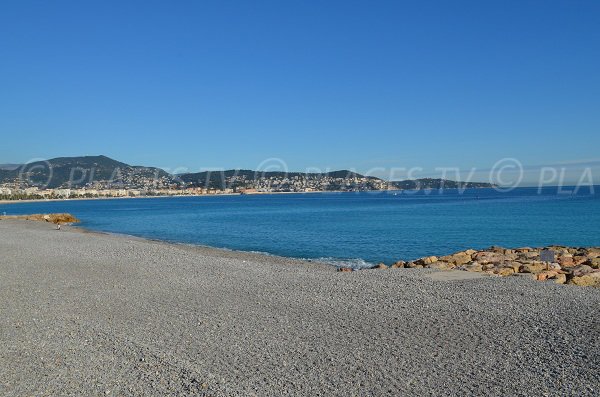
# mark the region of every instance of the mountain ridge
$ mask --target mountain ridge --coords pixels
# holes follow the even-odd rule
[[[388,181],[372,176],[366,176],[350,170],[340,170],[317,173],[303,172],[264,171],[242,169],[219,170],[171,174],[159,167],[134,166],[103,155],[93,156],[61,157],[19,165],[15,164],[16,168],[0,168],[0,183],[21,183],[26,185],[50,188],[78,188],[99,185],[123,188],[151,188],[180,186],[187,187],[203,187],[209,189],[241,189],[258,185],[270,188],[275,185],[280,190],[292,189],[301,181],[307,181],[323,190],[376,190],[390,188],[409,190],[453,188],[477,188],[494,187],[490,184],[482,182],[465,182],[436,178],[424,178],[396,181]]]
[[[171,175],[159,168],[153,167],[132,166],[103,155],[95,156],[60,157],[24,164],[13,170],[0,170],[0,183],[17,182],[32,186],[43,186],[49,188],[67,187],[74,188],[81,187],[99,181],[108,181],[116,186],[122,186],[135,185],[135,178],[167,178]]]

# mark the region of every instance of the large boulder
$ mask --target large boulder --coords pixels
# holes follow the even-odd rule
[[[600,269],[600,258],[590,258],[584,263],[587,265],[595,269]]]
[[[600,272],[590,273],[585,275],[573,277],[568,283],[579,286],[593,286],[600,287]]]
[[[574,255],[573,258],[574,265],[579,265],[585,263],[588,259],[587,255]]]
[[[445,262],[451,263],[457,266],[460,266],[468,263],[472,261],[471,255],[466,252],[459,252],[454,254],[442,257],[439,259]]]
[[[545,270],[546,270],[546,265],[545,265],[541,263],[526,263],[522,265],[521,265],[519,269],[519,272],[524,273],[532,273],[534,274],[539,273]]]
[[[574,266],[574,262],[573,257],[571,254],[565,254],[558,257],[558,263],[563,267],[567,267]]]
[[[567,281],[567,277],[565,274],[559,273],[552,277],[551,279],[557,284],[565,284]]]
[[[500,253],[483,251],[475,254],[474,254],[472,259],[480,263],[499,263],[504,261],[505,259],[504,255]]]
[[[511,275],[515,273],[514,269],[510,267],[501,267],[496,270],[495,273],[501,276],[507,276]]]
[[[420,259],[415,262],[416,264],[424,266],[429,265],[438,261],[438,258],[435,256],[428,256],[430,257],[425,257]]]
[[[539,252],[535,251],[529,251],[525,252],[519,253],[518,252],[517,257],[525,260],[539,259],[540,255],[539,256]]]
[[[556,277],[559,273],[558,271],[554,270],[544,270],[536,275],[537,279],[537,280],[542,281]]]
[[[450,270],[454,268],[455,267],[454,265],[447,262],[442,261],[438,261],[425,266],[428,268],[436,269],[441,270]]]
[[[389,267],[393,268],[404,268],[406,264],[407,263],[401,260],[396,262]]]
[[[376,265],[371,268],[372,269],[388,269],[388,266],[383,263],[380,263]]]
[[[600,247],[591,247],[585,250],[588,257],[595,258],[600,257]]]
[[[520,270],[520,268],[523,264],[520,262],[508,262],[504,264],[504,267],[508,267],[513,269],[515,273],[518,273]]]
[[[594,270],[591,266],[585,265],[579,265],[579,266],[572,268],[572,272],[573,276],[581,276],[585,275],[594,271]]]
[[[464,268],[466,271],[475,272],[482,272],[483,270],[483,266],[475,261],[464,266]]]

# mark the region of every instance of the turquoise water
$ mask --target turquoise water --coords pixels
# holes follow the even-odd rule
[[[0,213],[15,214],[50,212],[69,212],[83,220],[81,226],[94,230],[127,234],[156,239],[248,251],[256,251],[285,256],[351,263],[357,266],[382,261],[389,263],[399,259],[410,259],[433,254],[441,255],[468,248],[483,248],[493,245],[512,247],[556,244],[586,246],[600,244],[600,187],[583,187],[576,193],[559,193],[556,188],[547,188],[538,193],[538,188],[519,188],[505,194],[491,189],[466,190],[462,195],[457,190],[391,193],[333,193],[153,198],[20,203],[0,205]]]

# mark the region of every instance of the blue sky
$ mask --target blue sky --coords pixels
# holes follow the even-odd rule
[[[255,168],[267,158],[282,158],[291,170],[352,168],[363,172],[378,167],[424,167],[451,167],[488,169],[504,157],[514,157],[527,166],[580,162],[598,167],[600,138],[600,2],[596,1],[327,1],[53,1],[0,2],[0,163],[23,162],[33,159],[101,153],[128,163],[197,170],[208,168]]]

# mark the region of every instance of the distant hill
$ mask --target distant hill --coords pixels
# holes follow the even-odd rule
[[[441,189],[488,188],[495,186],[489,183],[477,182],[461,182],[443,179],[429,178],[420,178],[422,179],[409,180],[390,182],[390,185],[398,189],[407,190]]]
[[[255,189],[261,191],[287,192],[300,191],[355,191],[397,189],[412,190],[416,189],[467,188],[479,188],[492,187],[492,184],[477,182],[460,182],[448,180],[427,178],[411,180],[388,182],[376,177],[362,175],[352,171],[344,170],[322,173],[314,173],[241,170],[209,171],[172,175],[161,169],[153,167],[133,166],[102,155],[97,156],[63,157],[21,165],[11,164],[0,166],[0,183],[17,183],[25,187],[36,186],[42,188],[79,188],[83,187],[110,188],[151,189],[165,187],[197,187],[205,189],[243,191],[249,189]]]
[[[66,157],[55,158],[45,161],[39,161],[25,164],[11,170],[0,170],[0,183],[21,181],[27,185],[51,188],[66,187],[74,188],[89,185],[101,181],[110,181],[116,187],[132,187],[144,181],[151,179],[160,179],[171,180],[172,176],[160,168],[133,166],[117,161],[105,156]]]
[[[214,189],[222,189],[226,187],[233,188],[243,187],[249,182],[254,182],[258,180],[279,179],[283,179],[292,180],[296,178],[303,178],[311,180],[320,180],[325,178],[354,180],[355,179],[365,179],[375,181],[380,181],[380,178],[369,177],[347,170],[342,170],[324,173],[281,172],[277,171],[230,170],[224,171],[207,171],[195,173],[188,173],[177,175],[180,180],[187,184]]]

